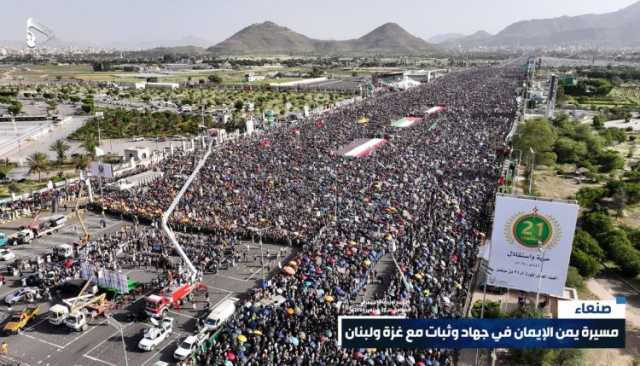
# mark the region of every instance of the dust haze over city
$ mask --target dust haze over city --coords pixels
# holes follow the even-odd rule
[[[640,157],[636,143],[640,130],[640,2],[628,1],[416,1],[197,1],[23,2],[8,0],[1,5],[0,43],[0,365],[164,366],[169,365],[402,365],[413,366],[494,365],[636,365],[640,359]]]

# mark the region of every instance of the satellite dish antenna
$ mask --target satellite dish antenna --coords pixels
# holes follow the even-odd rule
[[[26,43],[27,47],[31,48],[35,48],[38,44],[42,44],[47,42],[51,40],[54,36],[53,31],[47,27],[39,23],[30,17],[26,22]],[[37,40],[36,36],[35,31],[46,37],[43,41],[36,42]]]

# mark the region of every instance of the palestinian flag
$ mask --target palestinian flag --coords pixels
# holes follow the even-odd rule
[[[416,124],[417,123],[422,122],[423,119],[418,117],[405,117],[401,119],[396,121],[391,124],[392,127],[401,128],[407,128],[412,126]]]
[[[440,112],[444,111],[445,108],[442,106],[435,106],[429,109],[428,109],[426,113],[429,115],[431,115]]]
[[[377,149],[383,145],[387,142],[387,140],[378,138],[371,139],[359,139],[352,142],[344,146],[337,151],[337,154],[347,157],[351,157],[360,158],[365,157],[370,155]]]

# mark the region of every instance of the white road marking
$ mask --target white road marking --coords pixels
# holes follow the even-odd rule
[[[197,319],[191,315],[185,314],[171,310],[168,310],[168,312],[173,314],[179,316],[185,317],[191,319]]]
[[[85,357],[91,360],[105,364],[111,366],[118,366],[115,364],[111,363],[107,361],[102,360],[98,358],[84,354],[83,357]]]
[[[173,344],[178,338],[179,337],[175,337],[163,347],[152,355],[152,356],[140,365],[140,366],[144,366],[146,364],[150,361],[154,359],[157,355],[164,351],[167,347]]]
[[[79,335],[73,339],[63,346],[63,348],[65,348],[76,341],[89,333],[94,330],[99,326],[100,326],[108,321],[105,319],[103,319],[103,321],[95,325],[91,326],[88,330],[84,332],[80,332],[80,335]]]
[[[234,292],[227,289],[216,287],[208,285],[205,286],[208,288],[209,288],[221,291],[228,293],[232,293]]]
[[[28,334],[23,334],[25,333],[21,334],[21,335],[26,337],[40,342],[54,347],[58,349],[64,349],[64,347],[54,343],[47,341],[41,339],[30,335]]]
[[[224,278],[230,279],[232,280],[244,282],[248,282],[248,280],[247,279],[243,279],[231,276],[224,275],[218,274],[217,274],[213,276],[218,276]]]
[[[261,269],[259,269],[257,270],[251,274],[252,275],[245,280],[246,281],[248,281],[252,279],[257,273],[261,272]]]
[[[48,320],[45,318],[43,318],[41,319],[27,328],[25,328],[25,331],[29,331],[33,329],[37,326]]]
[[[86,352],[83,356],[86,356],[104,343],[113,337],[119,334],[120,334],[120,330],[116,330],[116,331],[97,344],[92,348]],[[123,327],[122,328],[123,331],[133,324],[135,323],[133,322],[129,322],[131,323],[128,323]]]

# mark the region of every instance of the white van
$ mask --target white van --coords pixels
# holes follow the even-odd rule
[[[236,309],[235,303],[239,300],[236,298],[230,298],[223,301],[219,304],[211,311],[207,317],[204,322],[204,328],[208,331],[212,331],[217,329],[223,324],[232,316]]]
[[[64,259],[68,258],[73,257],[73,248],[71,245],[65,244],[60,244],[53,249],[53,255]]]

